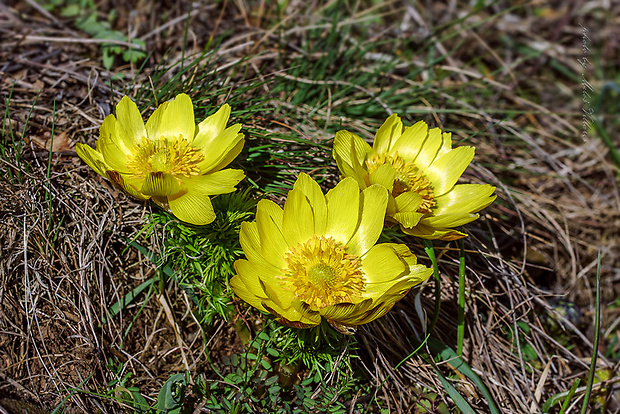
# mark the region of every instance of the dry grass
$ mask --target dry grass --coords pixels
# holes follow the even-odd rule
[[[471,11],[467,3],[429,4],[424,8],[394,1],[373,7],[363,2],[359,8],[346,4],[354,15],[345,25],[379,14],[392,23],[388,28],[378,19],[370,20],[371,31],[349,41],[378,42],[385,38],[420,38],[433,43],[438,55],[450,51],[463,41],[469,44],[432,69],[450,74],[434,83],[427,80],[428,71],[410,84],[413,91],[423,86],[434,100],[422,99],[408,110],[477,147],[475,162],[464,177],[467,182],[487,182],[497,186],[498,201],[485,211],[482,219],[467,228],[467,289],[465,359],[484,380],[499,405],[507,413],[540,412],[540,405],[550,396],[569,389],[575,378],[585,378],[592,353],[596,257],[601,254],[602,332],[599,366],[617,371],[619,362],[604,355],[620,355],[618,337],[620,282],[620,200],[617,171],[609,155],[609,149],[593,132],[582,138],[582,85],[564,73],[581,74],[583,30],[578,23],[591,28],[591,40],[607,39],[617,47],[601,41],[599,71],[585,73],[595,90],[600,90],[607,69],[618,66],[618,6],[596,1],[569,6],[535,3],[510,11],[503,5],[492,6],[463,21],[457,38],[427,37],[429,33]],[[108,361],[130,373],[143,394],[154,399],[165,380],[174,372],[209,373],[208,352],[213,360],[242,349],[232,326],[220,320],[208,332],[194,319],[187,296],[174,285],[165,286],[163,292],[133,303],[104,325],[106,310],[156,271],[151,262],[125,244],[140,230],[146,207],[127,198],[98,177],[75,155],[74,146],[77,141],[93,143],[100,123],[111,110],[110,98],[122,96],[119,86],[101,66],[99,45],[73,27],[70,20],[38,10],[34,1],[0,4],[0,70],[1,112],[10,114],[2,129],[13,131],[15,142],[5,133],[0,144],[6,152],[0,159],[0,397],[29,401],[51,410],[68,397],[67,412],[122,412],[104,397],[114,377]],[[214,64],[225,76],[218,88],[236,88],[240,76],[227,70],[247,54],[256,54],[240,67],[266,83],[248,95],[267,94],[287,75],[280,72],[281,54],[300,55],[309,28],[324,25],[327,36],[331,22],[320,17],[321,6],[291,1],[278,27],[274,9],[265,2],[233,1],[215,4],[141,0],[132,12],[127,4],[108,0],[97,3],[101,14],[115,7],[118,12],[115,28],[145,40],[152,55],[142,73],[130,65],[118,68],[128,82],[149,85],[148,76],[167,50],[172,62],[201,51],[209,39],[227,33]],[[361,365],[373,386],[383,384],[375,397],[392,412],[410,412],[422,388],[442,390],[432,366],[416,355],[396,370],[392,368],[411,353],[415,344],[406,340],[421,332],[414,291],[388,315],[360,330]],[[316,143],[331,138],[325,127],[330,122],[367,135],[380,121],[346,116],[332,117],[342,100],[317,108],[293,104],[283,92],[268,101],[276,111],[251,123],[256,135],[293,130]],[[448,345],[455,345],[458,280],[458,244],[437,247],[443,279],[442,312],[436,334]],[[410,68],[425,66],[426,55],[403,61],[384,79],[404,79]],[[486,403],[465,379],[456,385],[478,412],[486,412]],[[620,412],[617,376],[607,383],[607,412]],[[374,100],[389,110],[374,84],[354,90],[354,99]],[[428,313],[432,312],[431,284],[421,288],[419,298]],[[508,332],[526,323],[530,333],[513,342]],[[182,48],[187,14],[191,8],[186,51]],[[574,305],[575,313],[559,314],[565,307],[560,300]],[[601,120],[610,129],[616,124],[610,116]],[[279,42],[278,31],[285,30],[287,43]],[[527,353],[533,350],[540,359],[529,362]],[[153,237],[151,249],[157,250],[159,241]],[[53,125],[55,142],[49,155]],[[331,181],[338,171],[330,165]],[[307,81],[325,85],[327,79]]]

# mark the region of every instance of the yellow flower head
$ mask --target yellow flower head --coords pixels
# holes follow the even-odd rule
[[[256,222],[242,222],[240,239],[246,258],[235,262],[236,275],[230,281],[231,287],[238,296],[256,308],[276,315],[281,323],[292,327],[305,328],[318,325],[323,317],[341,332],[348,333],[358,325],[367,323],[383,315],[415,285],[419,284],[432,274],[432,270],[417,264],[417,259],[405,245],[388,243],[375,245],[382,231],[388,198],[387,190],[377,184],[361,190],[353,178],[346,178],[325,195],[315,181],[302,172],[289,194],[283,209],[271,201],[262,199],[257,205]]]
[[[362,189],[374,184],[382,185],[390,192],[385,221],[400,224],[402,231],[408,234],[428,239],[456,240],[467,235],[452,228],[471,222],[479,217],[476,213],[493,202],[495,187],[489,185],[469,184],[455,184],[474,157],[474,148],[466,146],[452,148],[451,135],[437,128],[431,129],[422,121],[405,128],[396,113],[387,119],[376,133],[372,149],[362,138],[345,130],[339,131],[336,135],[333,147],[333,155],[343,177],[353,177]]]
[[[78,143],[76,149],[79,156],[98,173],[132,196],[142,200],[151,199],[183,221],[199,225],[211,223],[215,218],[210,196],[233,192],[237,183],[245,177],[242,170],[224,169],[242,151],[244,140],[240,124],[225,128],[230,114],[230,106],[225,104],[213,115],[196,125],[192,102],[188,95],[180,94],[173,99],[160,105],[145,124],[135,103],[127,96],[123,97],[116,107],[116,117],[112,114],[105,119],[100,129],[100,136],[96,143],[96,150],[85,144]]]

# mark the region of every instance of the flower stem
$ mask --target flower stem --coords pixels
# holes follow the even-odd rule
[[[433,269],[433,275],[435,282],[435,301],[434,312],[431,321],[430,325],[427,331],[427,334],[430,334],[433,330],[437,322],[439,315],[441,303],[441,284],[440,280],[437,260],[434,251],[432,244],[432,241],[424,239],[422,240],[424,247],[425,251],[432,263]]]
[[[462,356],[463,345],[464,339],[464,315],[465,293],[465,265],[464,242],[462,238],[460,242],[459,285],[458,309],[457,334],[457,355]]]
[[[592,389],[595,379],[599,347],[600,325],[600,315],[601,311],[600,300],[600,283],[601,261],[601,251],[599,250],[597,259],[596,282],[595,311],[595,319],[594,323],[595,333],[590,367],[586,389],[582,407],[581,414],[585,414],[588,410],[588,406],[590,405],[590,398],[592,393]]]

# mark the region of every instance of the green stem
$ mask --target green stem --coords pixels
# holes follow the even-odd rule
[[[595,310],[595,334],[593,346],[593,353],[591,359],[591,363],[584,399],[583,405],[581,410],[581,414],[585,414],[588,408],[592,392],[592,388],[595,380],[598,351],[598,346],[600,330],[600,282],[601,260],[600,249],[597,260],[596,283]]]
[[[46,184],[47,186],[46,199],[48,203],[48,209],[49,213],[48,218],[48,233],[51,232],[52,220],[52,215],[53,211],[52,207],[51,188],[50,176],[51,170],[51,164],[53,152],[53,147],[55,127],[55,99],[53,102],[53,107],[51,129],[50,144],[48,156],[47,170],[46,175]]]
[[[458,309],[458,315],[457,346],[457,355],[462,356],[463,345],[464,339],[464,316],[465,294],[465,265],[464,242],[462,238],[460,241],[460,247],[459,280],[459,286]]]
[[[430,260],[431,260],[434,272],[433,271],[433,276],[435,280],[435,303],[433,316],[429,327],[426,334],[430,334],[433,330],[437,322],[439,316],[441,303],[441,285],[437,260],[435,256],[434,250],[432,245],[432,241],[424,239],[422,240],[424,247],[425,251]]]

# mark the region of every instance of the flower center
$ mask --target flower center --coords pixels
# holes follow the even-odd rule
[[[197,164],[204,159],[204,155],[197,149],[192,147],[188,141],[179,137],[171,139],[162,138],[157,140],[151,140],[143,137],[140,143],[136,144],[132,150],[133,156],[129,156],[127,166],[135,176],[139,178],[144,177],[151,173],[161,172],[172,175],[189,177],[193,175],[199,175],[200,171]]]
[[[393,156],[373,153],[366,161],[366,164],[369,174],[373,172],[383,164],[389,164],[395,169],[397,173],[392,192],[393,196],[396,197],[401,194],[408,191],[413,191],[419,194],[422,198],[422,202],[416,211],[419,213],[424,213],[428,214],[432,213],[432,209],[435,205],[433,190],[429,181],[412,161],[407,162],[396,153]]]
[[[313,235],[310,239],[291,248],[285,255],[285,276],[282,277],[286,288],[294,292],[298,299],[306,303],[312,308],[317,309],[340,303],[351,303],[360,298],[365,286],[365,278],[362,270],[360,257],[346,253],[345,246],[330,237],[319,236]]]

